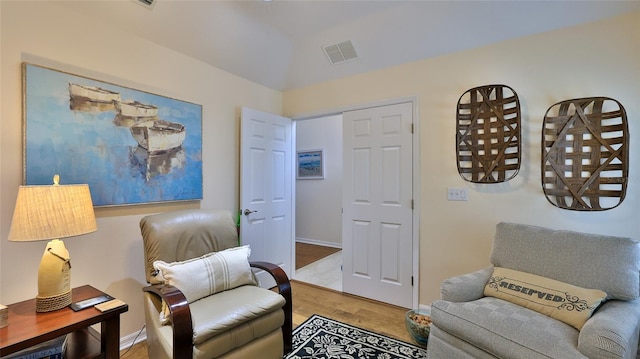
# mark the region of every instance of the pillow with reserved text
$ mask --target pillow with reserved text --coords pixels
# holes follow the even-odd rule
[[[562,282],[528,273],[500,267],[496,267],[484,290],[484,295],[499,298],[525,307],[566,323],[580,330],[584,324],[590,317],[594,311],[605,299],[607,294],[601,290],[583,288]]]
[[[250,250],[249,246],[242,246],[227,249],[219,252],[213,252],[200,257],[180,262],[167,263],[163,261],[156,261],[152,264],[157,271],[157,278],[164,283],[175,287],[182,291],[189,303],[213,294],[248,284],[256,285],[248,260]]]

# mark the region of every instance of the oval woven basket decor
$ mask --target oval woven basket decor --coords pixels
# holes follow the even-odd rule
[[[456,122],[456,147],[458,172],[462,178],[470,182],[479,183],[498,183],[507,181],[515,177],[520,169],[521,135],[521,116],[519,99],[515,91],[507,85],[488,85],[470,89],[461,96],[457,105]]]
[[[550,107],[544,117],[542,137],[542,164],[541,171],[542,187],[548,201],[555,206],[564,209],[580,211],[601,211],[617,207],[624,199],[626,193],[628,178],[628,142],[629,136],[626,112],[623,106],[614,99],[606,97],[591,97],[562,101]]]

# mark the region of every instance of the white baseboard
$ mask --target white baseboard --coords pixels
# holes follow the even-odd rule
[[[125,350],[136,344],[146,340],[146,329],[144,326],[140,331],[132,333],[124,337],[120,337],[120,351]]]
[[[335,248],[342,248],[342,243],[340,243],[325,241],[315,239],[311,239],[299,237],[296,237],[296,242],[315,245],[330,247]]]

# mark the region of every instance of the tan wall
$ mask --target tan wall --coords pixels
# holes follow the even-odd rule
[[[165,96],[203,105],[203,201],[177,204],[147,205],[96,209],[98,228],[96,233],[64,240],[72,256],[72,286],[90,284],[123,300],[130,305],[129,312],[122,316],[121,336],[125,336],[138,331],[144,323],[141,288],[145,285],[142,246],[138,223],[142,216],[156,212],[192,207],[228,209],[236,213],[238,204],[239,160],[239,116],[242,105],[277,114],[282,110],[282,93],[245,80],[112,27],[75,14],[70,6],[64,7],[54,2],[19,2],[1,1],[1,95],[0,142],[2,150],[0,156],[0,303],[6,304],[35,297],[37,293],[37,268],[46,242],[8,243],[7,239],[18,187],[22,182],[22,96],[21,62],[25,61]],[[148,11],[135,5],[133,11]]]
[[[421,190],[420,243],[420,304],[428,304],[439,297],[439,286],[443,279],[487,266],[495,224],[501,220],[589,232],[640,237],[640,158],[636,155],[640,150],[640,12],[628,15],[575,27],[512,40],[472,50],[417,62],[285,92],[284,97],[284,114],[292,117],[399,98],[415,96],[418,100]],[[541,126],[545,112],[554,103],[568,99],[589,96],[609,96],[621,102],[627,110],[630,133],[630,176],[627,197],[619,207],[608,211],[586,213],[558,209],[547,202],[540,186]],[[457,173],[455,147],[455,116],[457,99],[469,88],[489,84],[505,84],[514,88],[520,98],[522,109],[522,164],[520,172],[513,180],[502,184],[480,185],[464,181]],[[446,199],[447,187],[467,187],[469,202],[451,202]]]

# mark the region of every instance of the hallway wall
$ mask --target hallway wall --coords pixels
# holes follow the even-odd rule
[[[324,179],[296,179],[296,241],[333,247],[342,247],[341,223],[342,193],[342,115],[334,115],[319,118],[296,121],[296,150],[305,150],[324,149],[325,175]]]

